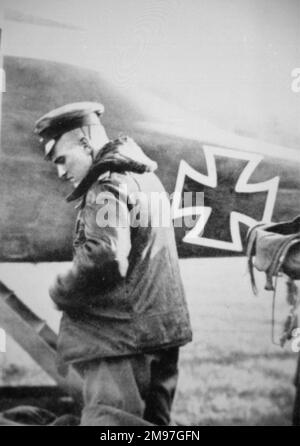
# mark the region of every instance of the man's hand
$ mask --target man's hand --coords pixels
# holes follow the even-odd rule
[[[59,309],[65,310],[82,308],[91,305],[99,300],[99,294],[107,287],[115,286],[126,277],[128,265],[128,257],[131,247],[130,223],[128,218],[127,197],[121,194],[119,186],[107,181],[105,184],[99,183],[97,189],[97,199],[86,203],[84,211],[84,241],[76,247],[72,266],[67,273],[59,275],[49,291],[51,297]],[[97,221],[98,213],[104,211],[109,215],[117,211],[123,225],[116,223],[116,219],[109,220],[107,225],[102,225]],[[101,199],[101,193],[106,199]]]

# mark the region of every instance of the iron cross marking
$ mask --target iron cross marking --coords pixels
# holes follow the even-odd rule
[[[246,153],[213,146],[203,146],[206,164],[207,174],[200,173],[183,160],[180,163],[172,205],[173,219],[189,217],[193,216],[195,220],[193,227],[187,229],[183,241],[187,243],[213,248],[231,251],[243,251],[240,223],[249,228],[260,221],[271,222],[278,188],[279,177],[275,177],[269,180],[257,183],[251,182],[251,177],[263,157],[253,153]],[[203,192],[204,203],[195,203],[185,206],[184,195],[186,191]]]

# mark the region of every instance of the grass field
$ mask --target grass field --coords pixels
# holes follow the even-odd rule
[[[179,385],[174,408],[174,418],[179,422],[186,425],[289,425],[290,421],[294,394],[293,379],[297,358],[288,344],[285,349],[272,345],[270,338],[271,328],[271,293],[263,291],[264,280],[262,275],[258,276],[260,294],[256,297],[252,295],[246,270],[246,262],[244,258],[227,258],[225,259],[191,259],[181,260],[181,269],[190,310],[194,334],[194,341],[183,348],[181,352]],[[13,265],[3,264],[0,270],[0,278],[12,289],[57,331],[59,316],[52,306],[47,294],[47,289],[57,272],[67,267],[67,264]],[[14,385],[21,384],[40,384],[52,382],[13,341],[8,338],[6,354],[0,354],[2,369],[2,383]],[[278,329],[288,310],[284,297],[284,286],[280,283],[277,310]]]

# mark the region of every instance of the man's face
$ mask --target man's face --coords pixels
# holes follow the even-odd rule
[[[92,163],[92,159],[91,150],[83,134],[81,136],[79,132],[72,131],[63,135],[57,142],[55,146],[53,158],[52,159],[57,168],[59,178],[62,178],[71,181],[75,188],[86,175]]]

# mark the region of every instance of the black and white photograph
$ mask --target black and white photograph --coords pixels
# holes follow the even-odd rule
[[[300,0],[0,0],[0,422],[0,426],[97,426],[98,440],[199,440],[202,426],[300,426]]]

